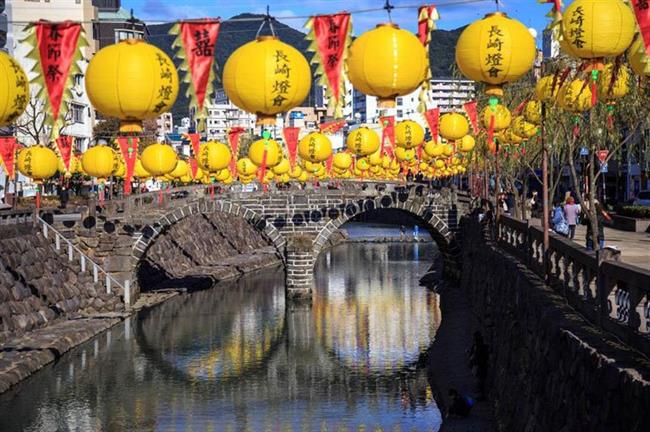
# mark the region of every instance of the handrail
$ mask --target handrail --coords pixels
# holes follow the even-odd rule
[[[26,223],[31,221],[33,214],[32,210],[5,210],[0,212],[0,225],[13,225],[21,223]]]
[[[541,228],[502,214],[498,221],[497,238],[496,245],[523,262],[557,292],[563,296],[572,307],[581,313],[594,324],[615,335],[646,354],[650,354],[650,271],[636,266],[610,259],[611,252],[594,252],[586,251],[569,240],[551,233],[548,251],[540,251],[542,233]]]
[[[71,242],[61,233],[39,216],[36,218],[42,226],[42,232],[44,237],[49,239],[48,233],[51,231],[55,234],[54,240],[56,250],[61,250],[61,239],[67,244],[68,252],[68,260],[72,261],[74,257],[74,251],[78,252],[82,272],[85,272],[87,268],[87,262],[90,263],[93,274],[93,283],[99,283],[99,273],[103,274],[105,278],[106,289],[106,293],[110,294],[112,292],[111,288],[113,284],[122,289],[124,293],[124,300],[126,305],[131,305],[130,281],[126,280],[123,284],[118,281],[108,272],[103,269],[100,265],[95,262],[80,249]]]

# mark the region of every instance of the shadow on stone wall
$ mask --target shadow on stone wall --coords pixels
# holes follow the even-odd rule
[[[177,223],[166,228],[149,247],[139,263],[137,270],[138,283],[142,291],[171,288],[205,289],[220,281],[234,278],[246,273],[267,267],[281,264],[280,253],[263,235],[256,227],[240,217],[220,212],[188,216]]]

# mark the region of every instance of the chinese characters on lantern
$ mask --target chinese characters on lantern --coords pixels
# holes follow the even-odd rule
[[[582,6],[578,6],[575,11],[574,15],[569,23],[570,29],[571,44],[579,48],[583,48],[585,44],[584,35],[585,35],[584,24],[584,11]]]
[[[488,33],[488,41],[486,46],[487,52],[485,59],[485,64],[488,68],[487,72],[488,72],[490,78],[498,78],[500,73],[503,71],[503,55],[502,51],[503,47],[503,32],[498,25],[492,25]]]
[[[156,104],[154,107],[153,111],[160,114],[165,109],[173,102],[172,97],[174,92],[173,85],[173,75],[171,63],[169,59],[159,53],[156,53],[157,60],[161,68],[160,78],[161,82],[156,99]]]
[[[272,88],[273,106],[281,107],[287,99],[287,95],[291,86],[289,79],[291,70],[290,66],[290,62],[287,55],[285,54],[283,50],[276,50],[274,57],[275,61],[274,78],[275,80]]]
[[[11,112],[7,118],[9,123],[13,122],[25,109],[27,104],[27,94],[17,94],[14,98],[13,103],[11,107]],[[21,68],[15,59],[11,58],[9,60],[10,64],[15,76],[15,85],[16,89],[21,89],[25,88],[26,78]]]

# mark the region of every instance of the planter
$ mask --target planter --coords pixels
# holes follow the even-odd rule
[[[638,232],[650,232],[650,219],[643,219],[617,215],[613,215],[613,228],[618,229],[623,231]]]

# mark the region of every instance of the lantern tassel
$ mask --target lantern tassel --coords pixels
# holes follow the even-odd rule
[[[608,105],[607,108],[607,126],[609,130],[613,129],[614,125],[614,117],[613,119],[614,106],[612,105]]]
[[[38,184],[37,188],[36,197],[35,203],[37,212],[40,210],[41,204],[41,184]]]
[[[599,71],[597,69],[593,69],[591,72],[591,78],[592,76],[591,85],[591,99],[592,107],[596,105],[598,101],[598,91],[597,84],[599,75]]]
[[[265,148],[263,153],[262,160],[260,167],[259,176],[259,180],[264,186],[264,179],[266,174],[267,166],[267,149]],[[265,189],[266,192],[266,186],[264,189]]]
[[[574,119],[573,137],[576,138],[580,135],[580,128],[579,123],[580,117],[578,116],[577,115]]]

